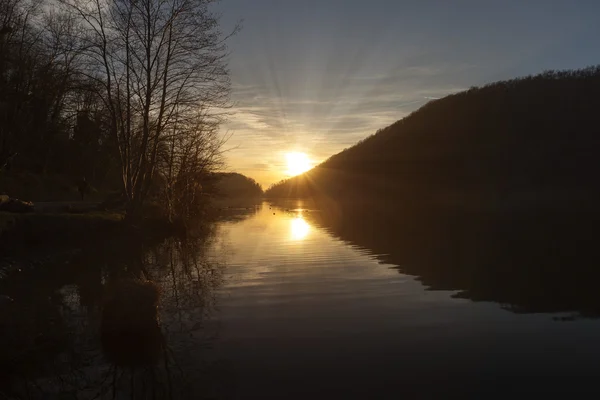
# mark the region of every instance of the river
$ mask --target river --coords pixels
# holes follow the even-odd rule
[[[249,207],[224,210],[222,219],[185,240],[172,239],[159,243],[85,249],[67,265],[15,284],[12,322],[2,340],[16,350],[13,365],[4,371],[11,378],[5,392],[31,398],[417,398],[468,396],[483,398],[510,396],[517,398],[543,394],[587,394],[600,391],[595,381],[600,375],[600,323],[592,312],[598,299],[584,289],[554,290],[559,284],[531,280],[529,290],[521,284],[498,289],[507,278],[499,273],[493,278],[472,267],[460,269],[454,264],[469,265],[484,262],[482,246],[469,246],[469,240],[478,240],[481,228],[459,238],[446,236],[422,245],[420,229],[408,232],[392,217],[374,221],[361,214],[349,222],[350,215],[342,213],[335,223],[326,211],[298,200],[276,205],[267,202]],[[141,276],[156,282],[161,290],[159,311],[162,340],[157,346],[157,360],[117,366],[107,360],[107,345],[100,339],[103,293],[113,281]],[[495,244],[484,247],[498,260],[498,241],[506,241],[496,232]],[[540,248],[516,255],[528,264]],[[525,279],[514,273],[516,267],[505,264],[515,283]],[[574,284],[574,278],[560,272],[565,286]],[[423,260],[421,273],[414,273],[419,267],[415,260]],[[434,263],[448,266],[439,270],[430,266]],[[555,254],[548,259],[566,262]],[[422,255],[429,249],[438,255]],[[502,257],[500,265],[511,260]]]

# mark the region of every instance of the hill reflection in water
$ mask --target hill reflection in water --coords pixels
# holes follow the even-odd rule
[[[600,216],[589,212],[528,210],[507,212],[449,211],[415,209],[403,210],[400,205],[396,207],[374,202],[357,204],[329,204],[318,212],[305,214],[307,219],[345,241],[370,250],[384,263],[397,265],[399,272],[416,276],[430,290],[458,290],[454,296],[475,301],[490,301],[499,303],[506,309],[520,313],[555,312],[573,312],[580,316],[593,317],[600,315],[600,298],[597,285],[600,277],[599,254],[595,238],[600,222]]]

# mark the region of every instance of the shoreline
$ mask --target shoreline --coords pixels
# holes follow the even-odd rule
[[[185,228],[160,218],[146,218],[138,225],[132,225],[125,222],[123,212],[94,212],[76,214],[68,213],[37,213],[17,214],[0,212],[0,283],[21,272],[30,271],[57,263],[65,263],[86,249],[102,245],[107,242],[155,242],[170,237],[185,234]]]

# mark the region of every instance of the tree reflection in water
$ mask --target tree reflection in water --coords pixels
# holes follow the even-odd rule
[[[0,395],[31,399],[73,395],[82,399],[123,398],[176,398],[201,397],[202,377],[210,372],[213,365],[198,352],[207,349],[217,333],[216,327],[208,322],[215,305],[214,291],[222,282],[224,264],[217,254],[210,254],[208,250],[217,237],[213,225],[182,238],[171,238],[158,243],[148,243],[140,240],[112,241],[85,249],[68,263],[61,259],[44,270],[3,283],[2,291],[16,300],[1,308],[3,326],[0,334],[5,350],[0,357]],[[187,379],[184,371],[194,371],[194,380]]]

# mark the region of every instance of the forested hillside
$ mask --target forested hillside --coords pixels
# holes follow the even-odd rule
[[[276,184],[267,191],[269,197],[299,197],[322,196],[340,198],[368,195],[391,197],[408,194],[413,197],[426,198],[460,193],[502,195],[528,192],[596,193],[597,189],[596,177],[600,171],[598,155],[600,148],[600,66],[581,70],[549,72],[474,88],[430,102],[415,112],[336,155],[305,174]]]
[[[216,195],[228,198],[254,198],[262,196],[263,192],[261,186],[254,179],[238,173],[215,173],[214,176],[215,181],[214,184],[214,191]]]

